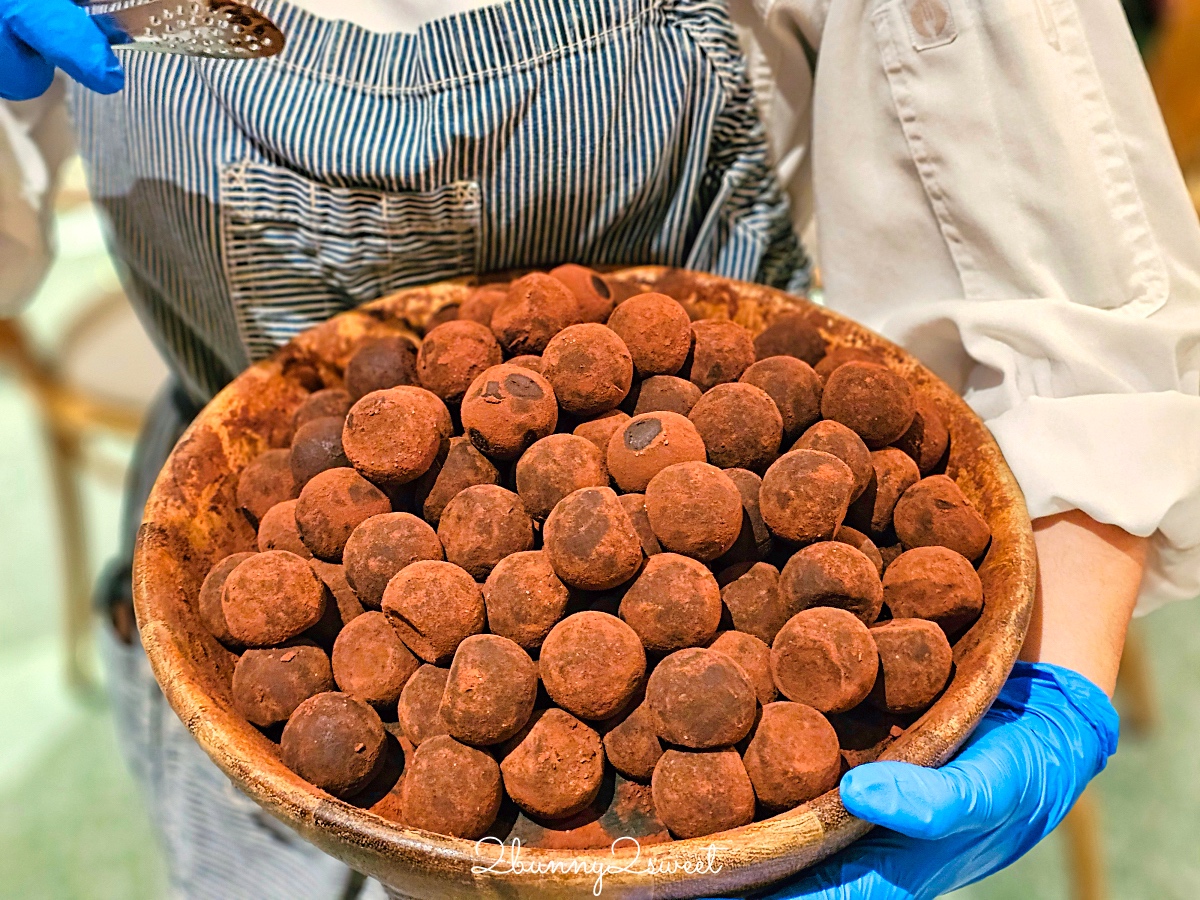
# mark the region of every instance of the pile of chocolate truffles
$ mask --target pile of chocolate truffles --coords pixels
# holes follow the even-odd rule
[[[980,616],[985,598],[976,569],[991,538],[988,525],[944,470],[950,436],[936,405],[869,351],[832,348],[803,312],[782,314],[758,336],[731,320],[698,319],[669,295],[645,292],[617,301],[617,286],[589,268],[567,266],[478,289],[461,305],[439,311],[419,345],[403,336],[373,337],[353,352],[339,382],[314,391],[294,412],[291,447],[268,450],[244,468],[236,489],[241,511],[257,528],[259,553],[236,553],[215,564],[198,594],[198,614],[216,639],[239,656],[231,685],[235,707],[277,745],[283,763],[317,788],[408,826],[468,839],[509,835],[520,820],[547,831],[580,829],[622,801],[655,823],[662,840],[709,835],[788,810],[831,790],[847,768],[872,760],[942,694],[952,674],[952,646]]]

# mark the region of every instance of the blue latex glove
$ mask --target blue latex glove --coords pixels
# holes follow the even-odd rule
[[[932,898],[982,879],[1014,862],[1054,829],[1117,747],[1118,716],[1105,694],[1083,676],[1053,665],[1018,663],[996,701],[956,758],[939,770],[892,762],[867,764],[847,772],[839,785],[844,805],[852,814],[883,827],[767,897],[773,900],[903,900]]]
[[[100,93],[113,93],[120,90],[124,83],[123,71],[104,34],[91,18],[69,0],[0,0],[0,99],[25,100],[39,96],[49,88],[57,67],[85,86]]]

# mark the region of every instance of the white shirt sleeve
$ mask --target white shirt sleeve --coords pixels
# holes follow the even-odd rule
[[[1139,610],[1200,594],[1200,230],[1140,59],[1117,0],[754,0],[766,22],[805,37],[817,54],[810,115],[813,193],[827,303],[905,346],[961,392],[992,428],[1036,518],[1075,508],[1136,534],[1154,537]]]

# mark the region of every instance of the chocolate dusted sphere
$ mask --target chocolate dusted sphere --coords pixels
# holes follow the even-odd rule
[[[738,468],[728,468],[723,471],[736,486],[741,496],[743,511],[741,528],[733,546],[713,563],[714,570],[719,572],[739,563],[753,563],[765,558],[772,552],[773,544],[771,533],[762,518],[760,500],[762,478],[749,470]]]
[[[463,399],[461,410],[464,433],[480,451],[493,459],[514,460],[536,441],[554,432],[558,419],[558,405],[551,385],[545,378],[531,370],[509,364],[503,364],[487,370],[473,382]]]
[[[635,368],[639,376],[644,378],[655,375],[674,375],[682,368],[692,347],[691,321],[685,309],[674,299],[659,293],[644,293],[630,298],[619,304],[608,319],[607,325],[622,339],[629,350]]]
[[[882,710],[895,714],[913,714],[922,712],[930,706],[948,683],[953,665],[953,653],[945,634],[936,623],[916,618],[896,618],[872,627],[870,631],[879,652],[879,673],[870,697],[871,703]]]
[[[354,530],[365,520],[391,511],[391,502],[385,494],[350,467],[325,470],[306,483],[300,494],[295,511],[297,528],[303,542],[315,556],[326,561],[341,562],[344,545]]]
[[[543,273],[534,272],[524,276],[511,283],[506,296],[495,308],[490,326],[499,342],[510,355],[541,354],[553,336],[567,327],[581,321],[579,307],[572,292],[559,280]]]
[[[556,623],[564,616],[570,598],[568,590],[555,573],[545,551],[528,551],[515,553],[502,559],[491,571],[483,587],[489,631],[513,641],[526,650],[536,650]]]
[[[293,414],[293,429],[297,429],[308,422],[318,418],[333,417],[344,418],[353,404],[353,400],[348,391],[338,388],[325,388],[313,392],[297,407]]]
[[[542,645],[538,665],[540,678],[549,696],[555,703],[578,717],[589,720],[603,720],[619,712],[641,687],[646,668],[645,651],[635,632],[617,617],[595,611],[583,611],[569,616],[554,626]]]
[[[765,705],[775,700],[778,693],[773,680],[770,665],[770,646],[763,640],[753,635],[735,630],[721,631],[712,642],[708,644],[708,649],[722,653],[728,656],[741,666],[752,683],[759,703]]]
[[[408,513],[387,512],[367,518],[356,527],[346,542],[342,556],[346,579],[364,605],[374,609],[381,608],[383,594],[392,577],[406,566],[419,560],[442,560],[444,556],[442,545],[432,527],[417,517]]]
[[[583,417],[596,415],[616,408],[629,393],[633,375],[632,358],[623,341],[612,330],[601,324],[586,323],[568,327],[554,336],[547,345],[542,356],[544,377],[551,383],[560,408],[573,415]]]
[[[760,494],[761,513],[766,524],[775,535],[797,544],[829,540],[841,525],[849,506],[854,484],[852,471],[844,462],[831,454],[814,450],[792,450],[779,458],[765,473]]]
[[[446,506],[440,519],[437,532],[445,551],[446,559],[466,570],[472,578],[482,581],[500,561],[511,554],[532,549],[534,543],[533,524],[519,496],[497,485],[476,485],[459,492]]]
[[[671,749],[665,752],[655,767],[652,779],[652,795],[656,813],[674,836],[680,839],[697,838],[742,826],[753,821],[755,810],[755,796],[752,784],[741,758],[735,750],[726,749],[703,752],[690,752]]]
[[[300,488],[319,473],[328,469],[344,467],[350,464],[343,447],[344,417],[323,417],[310,420],[296,429],[291,444],[289,461],[294,481]]]
[[[692,324],[693,339],[692,360],[689,377],[703,391],[707,391],[718,384],[737,381],[746,369],[755,362],[755,350],[752,335],[746,328],[728,320],[703,320]]]
[[[663,552],[662,547],[650,524],[645,505],[645,495],[639,493],[621,494],[618,499],[628,514],[640,539],[645,556],[650,557]]]
[[[658,759],[662,756],[663,748],[657,733],[657,720],[646,704],[642,703],[636,707],[616,725],[606,732],[603,742],[607,759],[622,776],[641,782],[649,782]]]
[[[668,743],[692,749],[709,749],[736,744],[749,733],[754,723],[757,706],[756,691],[746,671],[726,654],[711,649],[689,648],[674,652],[662,660],[651,673],[646,686],[646,704],[657,719],[659,736]]]
[[[448,727],[441,714],[441,703],[450,670],[425,663],[406,682],[401,692],[397,710],[398,723],[405,737],[415,745],[419,745],[430,738],[448,734]]]
[[[658,375],[646,379],[639,385],[634,415],[657,412],[671,412],[687,417],[703,394],[699,387],[687,380],[669,375]]]
[[[317,787],[339,797],[350,796],[367,785],[375,776],[383,763],[386,733],[378,714],[368,705],[343,693],[325,692],[311,697],[300,704],[292,714],[284,728],[280,744],[283,762],[294,772]]]
[[[417,361],[417,372],[421,385],[449,404],[459,402],[473,381],[487,369],[502,362],[502,353],[499,345],[489,328],[474,321],[457,320],[440,325],[428,332],[421,345]]]
[[[585,439],[592,443],[601,451],[602,457],[607,458],[607,449],[613,434],[626,423],[630,420],[630,415],[620,410],[611,410],[596,417],[580,423],[573,429],[572,434]]]
[[[370,393],[399,386],[418,384],[417,367],[417,349],[412,340],[401,336],[390,336],[366,340],[347,361],[344,380],[347,391],[355,402]]]
[[[634,576],[642,564],[643,555],[641,542],[631,520],[614,491],[606,487],[591,487],[575,491],[557,504],[546,520],[543,530],[544,548],[557,576],[568,586],[585,590],[606,590],[624,583]]]
[[[636,415],[612,435],[607,450],[607,462],[609,473],[624,492],[644,492],[651,479],[667,466],[690,461],[703,462],[707,460],[707,452],[703,441],[692,422],[682,415],[666,411]]]
[[[785,313],[776,317],[774,321],[754,338],[756,358],[760,361],[775,357],[793,358],[803,362],[810,367],[815,365],[826,355],[826,342],[817,327],[803,313]]]
[[[583,811],[597,798],[603,781],[605,756],[600,736],[595,730],[563,710],[552,708],[539,711],[520,740],[501,762],[501,770],[506,791],[516,804],[529,815],[545,819],[562,819]]]
[[[245,467],[239,476],[236,488],[236,503],[251,525],[256,526],[270,508],[281,502],[299,497],[299,489],[291,469],[291,454],[289,449],[273,449],[260,454]]]
[[[764,391],[752,385],[737,382],[717,385],[702,396],[688,415],[704,442],[710,463],[720,468],[741,468],[762,471],[778,456],[782,435],[782,419],[774,402]]]
[[[574,296],[578,305],[580,320],[585,323],[605,323],[614,309],[615,301],[614,291],[607,278],[590,268],[576,264],[564,264],[551,269],[549,274],[567,286]]]
[[[420,334],[425,335],[440,325],[459,319],[460,304],[450,302],[436,308],[420,327]]]
[[[402,569],[389,583],[382,601],[383,612],[388,615],[404,643],[425,662],[434,663],[451,658],[459,644],[469,636],[481,633],[485,626],[485,610],[482,592],[469,573],[450,562],[418,561]]]
[[[543,363],[541,355],[527,354],[515,356],[505,361],[507,364],[533,371],[539,374],[543,374]]]
[[[772,356],[758,361],[749,367],[739,378],[739,382],[755,386],[765,392],[774,403],[781,417],[784,441],[791,443],[798,439],[801,434],[821,419],[821,403],[823,388],[821,380],[807,363],[790,356]]]
[[[884,536],[891,530],[894,508],[900,497],[906,490],[920,480],[920,474],[915,462],[901,450],[891,447],[871,452],[871,459],[874,475],[863,494],[852,503],[847,514],[847,522],[865,533],[877,536]]]
[[[402,818],[407,826],[439,834],[472,840],[482,837],[491,826],[499,812],[503,794],[500,769],[495,759],[484,751],[465,745],[446,735],[431,738],[418,746],[408,763],[401,789]]]
[[[796,611],[817,607],[836,607],[850,612],[868,626],[876,621],[882,608],[883,591],[877,567],[866,555],[848,544],[835,541],[826,541],[805,546],[789,559],[780,575],[779,590],[785,604]]]
[[[339,689],[345,693],[378,707],[395,706],[406,683],[422,664],[403,642],[389,618],[381,612],[371,611],[359,616],[344,626],[333,645],[332,660],[333,674]]]
[[[295,516],[298,500],[289,500],[275,505],[264,515],[259,523],[257,534],[257,546],[260,551],[278,550],[292,553],[305,558],[312,558],[312,553],[300,538]]]
[[[778,702],[764,705],[760,721],[742,758],[759,803],[769,812],[778,813],[797,807],[835,788],[840,777],[841,757],[838,736],[829,721],[817,710],[800,703]]]
[[[646,507],[651,525],[664,549],[705,561],[716,559],[732,547],[741,530],[743,512],[741,495],[735,483],[718,468],[702,462],[685,462],[666,467],[652,479],[646,489]]]
[[[458,320],[468,320],[490,327],[496,307],[507,297],[508,289],[507,284],[491,284],[478,287],[467,297],[459,307]]]
[[[779,571],[773,566],[762,562],[754,564],[746,571],[724,585],[721,592],[723,605],[728,610],[734,629],[752,635],[770,644],[783,626],[798,610],[792,609],[784,600],[779,591]]]
[[[900,438],[910,427],[915,413],[912,388],[904,377],[882,365],[867,362],[851,361],[837,368],[827,380],[822,398],[822,416],[845,424],[862,437],[869,448],[878,449]]]
[[[197,600],[197,611],[202,623],[211,634],[224,645],[235,647],[238,643],[231,633],[225,620],[222,602],[222,595],[225,581],[236,566],[255,555],[251,552],[241,552],[229,555],[220,560],[210,569],[201,586]]]
[[[425,389],[401,386],[371,393],[358,400],[348,414],[342,436],[347,459],[362,475],[381,486],[397,486],[409,483],[429,470],[444,447],[448,447],[452,426],[448,410],[439,398]]]
[[[253,725],[267,727],[287,720],[302,702],[318,694],[334,690],[334,679],[328,655],[319,646],[301,644],[296,646],[246,650],[236,662],[232,683],[233,703],[238,712]]]
[[[703,564],[687,557],[672,553],[661,553],[650,558],[620,602],[619,615],[637,634],[646,649],[658,652],[671,652],[679,649],[705,645],[713,638],[719,625],[722,609],[719,589],[715,577]]]
[[[878,653],[869,629],[850,612],[832,607],[816,607],[796,613],[782,628],[772,644],[772,671],[777,689],[790,700],[811,706],[823,713],[848,711],[866,699],[875,682],[878,669]]]
[[[909,455],[916,463],[922,476],[928,475],[936,468],[945,455],[949,442],[949,433],[942,417],[935,403],[926,395],[916,390],[914,394],[914,415],[912,423],[904,434],[894,442],[894,446]]]
[[[880,577],[882,578],[884,570],[884,564],[882,555],[877,547],[869,537],[861,532],[847,525],[842,525],[834,536],[833,540],[853,547],[862,553],[871,561]]]
[[[980,616],[984,603],[983,589],[979,576],[969,561],[958,552],[942,547],[917,547],[901,554],[888,566],[883,578],[883,600],[895,618],[917,618],[929,620],[940,626],[949,638],[954,639],[964,633]]]
[[[792,450],[816,450],[828,453],[841,459],[851,470],[853,477],[852,501],[860,497],[867,488],[874,473],[869,450],[860,437],[848,427],[837,422],[826,420],[817,423],[805,431],[793,446]]]
[[[516,734],[529,719],[534,707],[538,684],[537,667],[527,653],[513,641],[496,634],[478,634],[464,639],[455,652],[441,702],[441,717],[452,737],[471,745],[492,745],[506,740]]]
[[[567,495],[585,487],[607,487],[609,483],[604,454],[590,441],[572,434],[552,434],[536,442],[519,459],[515,468],[515,479],[517,491],[528,513],[535,519],[542,520]]]
[[[897,503],[893,515],[893,522],[896,533],[906,548],[941,546],[954,550],[973,562],[978,560],[985,552],[991,540],[990,527],[953,480],[944,475],[933,475],[925,478],[906,490]]]
[[[487,484],[500,484],[500,473],[496,466],[465,437],[453,437],[450,442],[445,458],[435,464],[415,482],[415,502],[427,521],[436,527],[447,504],[459,493],[469,487]]]
[[[821,379],[823,383],[827,381],[832,372],[845,363],[858,361],[867,362],[883,365],[885,360],[882,354],[876,351],[855,347],[832,347],[827,351],[826,355],[813,366],[814,370]]]
[[[222,608],[229,632],[235,641],[247,647],[263,647],[281,644],[298,636],[321,620],[327,600],[326,588],[303,558],[291,553],[276,550],[256,554],[238,564],[227,576],[222,591]]]

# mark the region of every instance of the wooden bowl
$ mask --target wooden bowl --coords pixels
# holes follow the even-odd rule
[[[304,334],[233,381],[204,410],[179,441],[152,489],[139,535],[134,570],[134,595],[142,642],[167,699],[207,753],[242,791],[323,850],[383,882],[395,895],[417,898],[590,896],[601,875],[605,897],[688,897],[745,892],[791,875],[851,843],[871,827],[845,812],[836,789],[788,813],[709,837],[635,847],[631,841],[601,850],[522,849],[515,862],[510,848],[501,849],[402,827],[314,788],[282,765],[275,745],[234,711],[229,692],[235,657],[203,629],[195,609],[198,590],[211,565],[229,553],[255,548],[255,533],[236,510],[234,495],[238,473],[258,453],[289,441],[291,412],[311,388],[340,384],[342,369],[357,343],[366,336],[421,329],[437,311],[462,301],[476,282],[466,279],[404,291],[338,316]],[[679,298],[696,317],[729,317],[757,333],[782,312],[800,311],[818,326],[831,345],[870,347],[934,399],[946,419],[952,438],[947,471],[989,522],[994,538],[980,571],[986,599],[982,618],[955,647],[956,672],[943,697],[886,751],[883,758],[933,766],[949,760],[999,692],[1022,645],[1034,595],[1036,566],[1031,527],[1021,493],[993,438],[966,404],[947,386],[898,347],[835,313],[772,289],[679,270],[643,266],[610,273],[621,296],[654,289]]]

